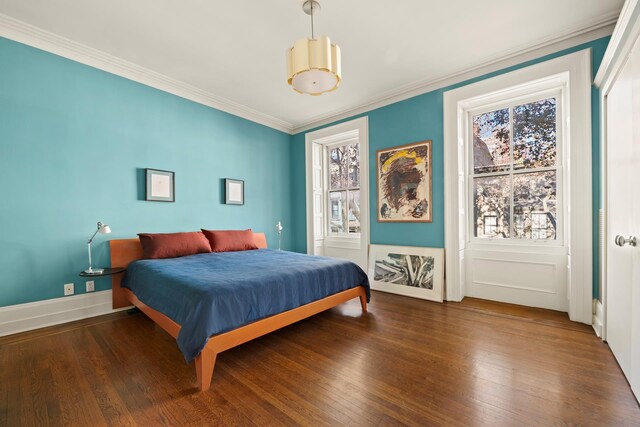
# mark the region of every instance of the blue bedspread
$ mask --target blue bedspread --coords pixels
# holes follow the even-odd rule
[[[136,261],[130,264],[123,280],[123,286],[128,288],[145,304],[169,317],[182,326],[177,342],[188,363],[194,359],[205,346],[210,336],[228,331],[263,318],[286,311],[353,287],[363,285],[370,296],[368,279],[363,270],[355,264],[345,260],[305,255],[291,252],[261,249],[248,251],[198,254],[179,258]]]

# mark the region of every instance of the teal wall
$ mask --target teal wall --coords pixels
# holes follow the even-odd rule
[[[271,246],[277,244],[273,225],[279,220],[284,223],[283,248],[306,252],[305,211],[304,133],[292,136],[166,93],[0,37],[0,187],[3,193],[0,205],[0,307],[63,296],[63,283],[75,282],[77,294],[84,292],[84,280],[76,274],[86,267],[86,242],[99,219],[109,224],[114,234],[98,237],[94,246],[94,265],[109,265],[106,239],[134,237],[137,232],[166,232],[216,228],[250,228],[266,232]],[[609,37],[431,92],[350,118],[369,116],[370,165],[378,149],[426,139],[434,141],[433,188],[433,222],[416,224],[379,223],[371,211],[371,243],[443,247],[444,241],[443,140],[443,95],[444,91],[585,48],[592,48],[594,73],[601,62]],[[146,167],[176,171],[176,203],[144,202],[144,181],[141,171]],[[598,297],[597,212],[600,201],[599,166],[599,95],[593,88],[592,105],[593,121],[594,295]],[[245,179],[245,206],[224,206],[222,178]],[[96,290],[110,289],[110,279],[97,279]],[[370,169],[370,180],[375,183],[375,169]],[[372,185],[370,199],[375,201],[375,189]]]
[[[280,219],[285,226],[292,223],[292,205],[289,178],[291,136],[237,117],[27,46],[0,38],[0,271],[0,307],[63,296],[63,283],[75,282],[77,294],[83,292],[85,281],[76,274],[87,266],[86,243],[99,219],[110,225],[113,231],[111,235],[97,237],[94,247],[94,265],[109,265],[106,239],[135,237],[137,232],[165,232],[195,230],[201,228],[250,228],[267,232],[269,243],[277,246],[274,225]],[[144,183],[140,170],[146,167],[170,170],[176,172],[176,203],[144,202]],[[227,206],[222,203],[222,178],[245,179],[245,206]],[[100,279],[95,282],[98,291],[110,288],[110,279]],[[284,233],[283,247],[290,248],[290,233]]]
[[[599,66],[610,37],[600,39],[479,77],[427,93],[346,119],[340,122],[368,115],[369,125],[369,165],[375,165],[375,154],[378,149],[429,139],[433,140],[433,223],[407,224],[377,222],[376,212],[371,209],[371,244],[384,244],[444,247],[444,217],[443,140],[443,93],[449,90],[529,65],[587,48],[592,48],[593,76]],[[301,252],[306,252],[306,211],[305,206],[304,133],[293,135],[293,143],[291,147],[291,175],[293,198],[297,202],[293,218],[294,241],[293,248]],[[598,209],[600,201],[599,164],[599,115],[600,109],[597,89],[593,88],[592,93],[593,149],[593,203],[594,217],[593,226],[594,244],[593,248],[594,266],[594,296],[599,297],[598,274],[598,220]],[[374,206],[376,198],[375,186],[370,187],[370,200]],[[375,168],[370,167],[370,182],[375,183]]]

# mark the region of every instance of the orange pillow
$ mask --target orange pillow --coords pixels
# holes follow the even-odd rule
[[[206,230],[202,229],[202,231],[209,241],[212,252],[218,252],[239,251],[259,249],[255,241],[253,232],[251,229],[243,230]]]
[[[201,253],[211,253],[211,248],[209,242],[202,232],[183,232],[179,233],[152,234],[144,233],[138,234],[143,250],[143,258],[148,259],[153,259],[172,258]]]

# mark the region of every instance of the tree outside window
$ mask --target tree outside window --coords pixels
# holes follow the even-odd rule
[[[473,189],[473,227],[475,237],[486,238],[542,240],[555,240],[557,236],[557,98],[551,97],[532,102],[514,105],[473,116],[472,124],[472,152],[473,162],[471,174]]]
[[[330,210],[329,221],[329,234],[347,235],[360,233],[360,156],[358,143],[351,143],[328,147],[329,179],[329,189],[328,194]]]

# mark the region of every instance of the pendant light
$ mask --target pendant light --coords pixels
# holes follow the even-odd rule
[[[306,0],[303,5],[303,11],[311,17],[311,38],[298,39],[291,48],[287,50],[288,70],[288,84],[292,86],[295,91],[316,96],[336,89],[341,81],[340,51],[339,45],[331,44],[329,37],[325,36],[314,37],[314,15],[320,11],[320,4],[314,0]]]

